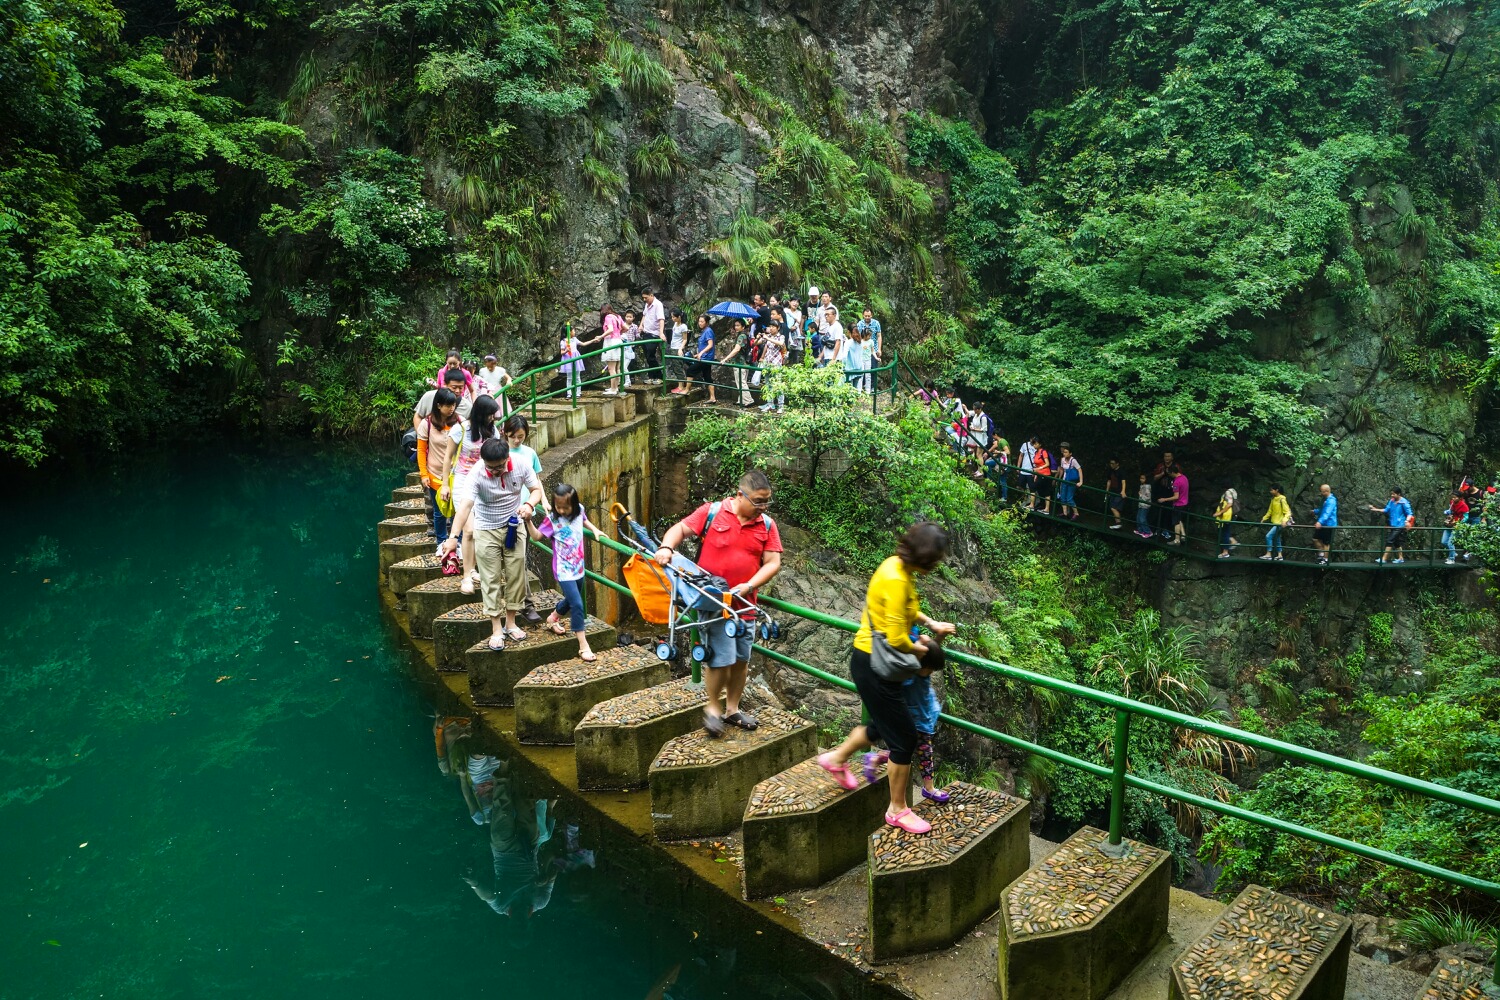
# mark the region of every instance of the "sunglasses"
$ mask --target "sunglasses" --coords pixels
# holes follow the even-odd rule
[[[741,489],[740,495],[750,502],[755,507],[761,509],[769,507],[773,501],[770,496],[759,499],[752,497]]]

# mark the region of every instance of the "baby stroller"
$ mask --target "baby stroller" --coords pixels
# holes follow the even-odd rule
[[[647,528],[632,519],[626,507],[616,502],[610,511],[623,541],[637,551],[622,569],[641,616],[651,624],[667,626],[667,636],[657,643],[655,651],[661,661],[676,660],[683,635],[689,639],[690,656],[696,665],[707,658],[706,628],[722,628],[728,637],[739,636],[742,629],[758,630],[761,640],[779,638],[780,626],[757,605],[729,591],[727,581],[708,572],[683,555],[674,552],[670,566],[662,567],[653,558],[661,543]]]

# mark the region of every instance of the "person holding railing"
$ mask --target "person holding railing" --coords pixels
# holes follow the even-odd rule
[[[785,338],[778,323],[774,317],[779,315],[779,310],[773,310],[773,320],[768,326],[763,337],[761,359],[762,371],[754,373],[758,383],[762,376],[767,377],[779,370],[785,365]],[[769,392],[763,392],[764,403],[760,407],[761,411],[768,412],[773,409],[780,413],[784,409],[785,395],[779,394],[773,398]]]
[[[792,296],[782,311],[782,327],[788,337],[788,364],[795,366],[802,364],[805,356],[806,332],[803,325],[804,319],[798,297]],[[776,312],[773,308],[773,320]]]
[[[949,535],[941,525],[926,521],[911,527],[899,542],[895,554],[884,561],[870,579],[859,630],[854,639],[849,671],[870,721],[855,728],[841,745],[817,758],[819,766],[833,775],[846,790],[858,787],[858,779],[847,769],[850,757],[877,742],[884,742],[890,754],[887,773],[889,804],[884,816],[886,824],[914,834],[928,833],[932,826],[913,812],[908,803],[912,759],[919,743],[917,727],[907,706],[903,685],[904,677],[941,670],[943,663],[942,641],[957,630],[953,623],[934,621],[920,611],[914,577],[932,572],[948,555]],[[926,627],[931,634],[912,638],[915,626]]]
[[[984,402],[976,401],[966,420],[967,444],[969,456],[975,463],[975,478],[983,478],[987,458],[996,438],[994,421],[985,411]]]
[[[560,369],[565,376],[567,396],[575,402],[580,398],[583,377],[584,363],[581,357],[581,343],[574,333],[571,323],[565,323],[563,335],[560,341],[560,357],[565,362]]]
[[[606,373],[609,380],[603,394],[611,396],[619,395],[619,386],[618,373],[623,360],[624,322],[611,306],[607,304],[600,309],[601,331],[599,336],[580,342],[578,346],[585,348],[602,341],[604,346],[609,352],[603,355]]]
[[[714,366],[715,354],[715,332],[707,314],[700,314],[697,318],[698,330],[695,349],[693,355],[694,360],[688,371],[690,380],[706,386],[708,390],[708,402],[712,404],[716,403],[716,386]]]
[[[1458,557],[1457,549],[1453,541],[1455,530],[1458,525],[1464,523],[1470,509],[1469,504],[1457,493],[1450,495],[1450,502],[1445,514],[1445,524],[1440,543],[1446,548],[1448,555],[1445,561],[1445,565],[1454,565]]]
[[[1389,529],[1383,553],[1378,562],[1382,564],[1404,564],[1404,544],[1409,528],[1416,524],[1411,504],[1404,496],[1404,491],[1399,487],[1392,487],[1390,494],[1390,500],[1382,507],[1367,504],[1369,511],[1385,513]],[[1395,558],[1390,559],[1394,550]]]
[[[1063,442],[1059,445],[1060,453],[1058,468],[1062,481],[1058,486],[1059,515],[1077,521],[1080,517],[1076,502],[1076,491],[1083,485],[1081,465],[1073,454],[1069,443]]]
[[[869,372],[871,353],[868,346],[869,342],[865,333],[857,327],[852,331],[846,332],[846,342],[843,348],[843,364],[846,380],[857,391],[864,393],[870,392],[870,376]]]
[[[648,384],[661,384],[663,374],[660,357],[666,342],[667,334],[665,326],[664,307],[651,288],[645,288],[642,293],[643,308],[640,321],[641,351],[647,369],[644,381]]]
[[[671,313],[672,323],[670,350],[673,360],[663,362],[666,366],[666,377],[675,382],[674,388],[670,390],[671,394],[685,394],[690,391],[683,357],[687,355],[689,347],[689,329],[685,322],[685,314],[681,308],[674,308]]]
[[[1053,474],[1052,459],[1048,451],[1041,446],[1037,438],[1033,437],[1030,443],[1032,446],[1031,463],[1034,476],[1034,495],[1031,508],[1036,511],[1040,502],[1042,513],[1050,515],[1053,490]]]
[[[1294,523],[1289,504],[1280,485],[1274,485],[1270,488],[1271,500],[1267,510],[1260,521],[1270,523],[1265,539],[1267,548],[1267,552],[1258,558],[1264,561],[1283,561],[1283,533]]]
[[[873,318],[872,310],[867,306],[863,311],[862,318],[856,323],[856,328],[860,333],[862,338],[870,345],[869,350],[874,362],[880,361],[883,355],[883,331],[880,322]],[[873,363],[865,366],[869,368],[875,367]]]
[[[1183,518],[1183,513],[1188,502],[1189,482],[1180,465],[1173,464],[1162,478],[1164,492],[1158,501],[1162,515],[1163,533],[1168,539],[1168,544],[1181,545],[1185,537],[1185,524]]]
[[[1232,551],[1238,544],[1233,537],[1232,523],[1238,513],[1239,503],[1236,489],[1230,488],[1225,490],[1216,506],[1213,517],[1219,526],[1219,545],[1221,550],[1218,559],[1229,559]]]
[[[1106,484],[1107,504],[1112,520],[1109,527],[1115,530],[1122,528],[1122,515],[1126,498],[1126,479],[1118,459],[1110,458],[1107,465],[1108,471]]]
[[[751,340],[743,320],[736,318],[732,320],[730,337],[731,349],[721,360],[721,365],[730,366],[729,370],[732,374],[734,387],[737,393],[737,402],[743,409],[754,405],[754,397],[750,389],[749,350]]]
[[[1334,531],[1338,523],[1338,511],[1337,500],[1328,484],[1322,484],[1320,488],[1320,502],[1314,514],[1315,524],[1313,535],[1313,545],[1318,552],[1317,565],[1328,565]]]

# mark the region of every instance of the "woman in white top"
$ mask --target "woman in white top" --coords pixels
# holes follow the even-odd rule
[[[487,394],[495,398],[497,402],[502,404],[502,410],[509,408],[504,405],[506,401],[502,393],[504,387],[512,382],[512,378],[503,366],[499,366],[495,354],[485,355],[484,363],[475,374],[476,384],[475,389],[476,395]]]
[[[680,360],[688,348],[689,329],[685,322],[685,313],[680,309],[672,309],[673,326],[671,331],[670,352],[674,360],[667,364],[668,377],[677,384],[670,390],[672,394],[684,394],[689,391],[685,378],[684,362]]]
[[[452,500],[455,511],[464,503],[473,499],[468,473],[480,459],[480,451],[485,441],[498,436],[497,418],[500,403],[493,397],[485,393],[475,400],[469,419],[464,425],[464,432],[457,450],[450,453],[444,469],[444,490],[448,482],[452,482]],[[465,570],[465,578],[460,588],[463,594],[473,594],[475,584],[479,583],[472,532],[466,532],[462,540],[462,565]]]
[[[760,363],[766,374],[768,381],[775,372],[786,364],[786,337],[774,319],[764,336]],[[758,408],[763,411],[770,411],[774,407],[778,412],[783,409],[785,397],[783,392],[778,394],[773,401],[768,392],[765,396],[766,402]]]

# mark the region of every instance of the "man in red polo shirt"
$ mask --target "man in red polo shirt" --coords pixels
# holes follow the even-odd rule
[[[770,581],[780,570],[782,546],[777,525],[765,512],[771,502],[771,483],[762,471],[746,472],[735,495],[717,503],[705,504],[667,531],[655,558],[662,566],[669,565],[676,548],[687,537],[703,538],[697,565],[728,582],[729,592],[754,603],[758,587]],[[711,737],[720,737],[726,723],[753,731],[758,724],[754,716],[740,708],[740,700],[746,685],[754,627],[748,624],[734,637],[727,636],[720,621],[714,620],[703,630],[708,648],[705,682],[709,702],[705,710],[705,728]]]

